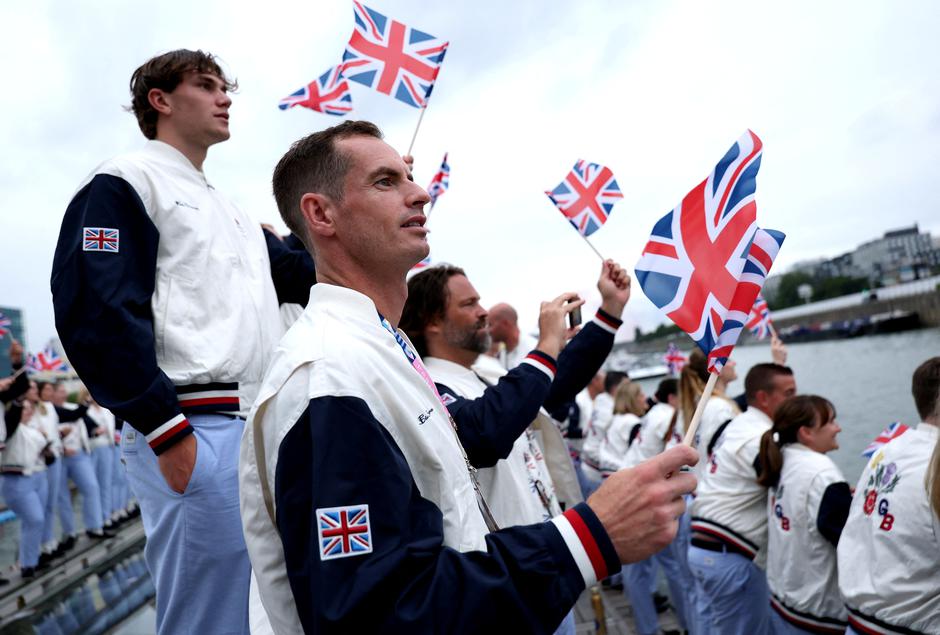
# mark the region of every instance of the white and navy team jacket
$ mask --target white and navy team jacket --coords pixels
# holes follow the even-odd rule
[[[666,449],[681,442],[682,438],[680,431],[681,427],[678,419],[669,439],[663,439],[669,430],[669,426],[675,413],[675,408],[667,403],[655,403],[641,419],[641,426],[634,441],[630,445],[627,451],[624,463],[625,467],[633,467],[661,453]]]
[[[4,422],[6,434],[6,444],[0,456],[0,472],[8,476],[26,476],[46,470],[46,465],[41,456],[42,451],[49,443],[44,434],[36,427],[21,423],[22,411],[22,402],[14,402],[4,411]]]
[[[426,359],[427,367],[457,426],[460,438],[478,472],[481,488],[500,527],[528,524],[549,519],[583,500],[564,439],[547,411],[572,400],[591,380],[609,354],[620,319],[601,311],[563,348],[556,363],[538,350],[534,350],[508,373],[501,369],[497,377],[476,366],[471,369],[449,361],[435,358]]]
[[[620,567],[612,543],[591,509],[582,503],[550,522],[488,533],[458,440],[434,384],[422,377],[420,358],[406,356],[407,337],[384,328],[372,300],[356,291],[320,283],[312,288],[306,309],[278,346],[243,437],[240,461],[240,493],[244,534],[262,600],[275,633],[360,632],[553,632],[585,587]],[[547,393],[548,377],[527,364],[516,372],[542,375]]]
[[[857,632],[869,634],[940,634],[940,520],[928,502],[925,475],[939,434],[936,426],[921,422],[916,429],[909,430],[874,454],[861,475],[838,548],[839,587],[849,612],[848,621]]]
[[[763,411],[750,406],[745,412],[734,418],[726,428],[718,441],[698,486],[692,508],[691,529],[711,536],[725,543],[729,549],[751,559],[763,569],[766,565],[767,523],[766,505],[767,489],[755,482],[759,474],[758,463],[760,436],[772,427],[772,421]]]
[[[782,447],[783,465],[778,486],[769,489],[767,502],[768,538],[767,581],[771,592],[771,604],[781,617],[798,628],[814,633],[838,635],[847,628],[846,614],[838,586],[836,550],[852,501],[850,488],[841,472],[830,458],[799,443],[790,443]]]
[[[266,243],[259,224],[219,193],[182,153],[166,143],[151,140],[139,151],[104,162],[83,182],[65,212],[53,263],[52,288],[57,330],[70,361],[98,402],[143,434],[157,455],[192,431],[186,413],[246,413],[256,394],[267,361],[281,334],[277,300],[305,298],[314,279],[312,260],[298,264],[297,254],[269,255],[269,250],[286,250],[278,240]]]

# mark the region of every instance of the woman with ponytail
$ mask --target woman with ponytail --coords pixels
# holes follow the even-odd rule
[[[847,625],[846,614],[838,589],[836,550],[852,500],[850,488],[840,470],[826,454],[838,448],[837,434],[842,430],[836,420],[835,408],[827,399],[813,395],[791,397],[778,407],[773,417],[773,426],[762,435],[760,443],[758,483],[768,488],[768,547],[767,580],[770,593],[772,631],[778,635],[813,633],[843,633]]]
[[[706,469],[711,449],[714,447],[723,425],[741,412],[734,401],[725,396],[727,386],[737,377],[735,361],[729,359],[720,372],[711,397],[705,407],[693,443],[699,452],[700,459],[695,468],[698,477]],[[665,438],[671,438],[677,431],[682,437],[688,428],[709,376],[705,354],[696,347],[690,354],[687,362],[680,373],[678,395],[678,408]]]
[[[938,427],[940,423],[940,360],[940,355],[927,360],[914,371],[911,391],[922,423],[892,440],[875,452],[861,475],[838,550],[839,588],[848,610],[849,633],[940,633],[940,451],[938,447]]]
[[[601,442],[599,455],[601,463],[602,472],[605,477],[621,469],[633,466],[627,464],[627,454],[633,434],[634,427],[640,425],[640,417],[644,415],[646,408],[646,397],[639,384],[626,379],[619,386],[614,395],[613,417],[604,439]]]

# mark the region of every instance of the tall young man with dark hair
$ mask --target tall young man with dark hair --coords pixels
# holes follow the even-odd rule
[[[298,141],[279,163],[274,176],[275,193],[283,217],[313,252],[319,277],[303,314],[282,341],[269,367],[241,447],[240,488],[244,528],[264,604],[276,633],[350,632],[413,633],[551,632],[568,612],[583,589],[626,561],[641,558],[669,543],[684,505],[680,496],[694,487],[694,476],[677,471],[684,462],[697,460],[695,452],[681,447],[638,469],[611,477],[595,496],[545,523],[497,530],[476,487],[475,476],[444,403],[411,341],[397,328],[407,296],[406,273],[429,252],[422,208],[430,200],[396,152],[382,140],[378,128],[365,122],[346,122]],[[553,364],[566,334],[563,306],[558,302],[544,315],[542,360]]]
[[[774,414],[782,402],[796,394],[796,385],[792,369],[772,362],[752,366],[745,379],[745,391],[748,408],[729,422],[719,438],[704,470],[692,508],[692,538],[687,557],[695,580],[695,619],[707,633],[766,633],[770,627],[769,594],[765,571],[767,555],[767,489],[756,481],[760,475],[759,453],[760,437],[771,427]]]
[[[280,336],[278,298],[302,302],[314,280],[311,263],[292,269],[272,269],[260,226],[213,187],[202,170],[209,147],[229,139],[229,91],[236,87],[209,53],[179,49],[153,58],[136,70],[131,78],[132,108],[147,142],[142,149],[104,162],[82,183],[65,213],[53,264],[52,287],[57,329],[70,360],[97,402],[125,420],[122,444],[130,485],[140,504],[148,539],[145,554],[157,588],[157,629],[162,634],[247,633],[250,568],[239,519],[237,469],[238,448],[246,413],[257,392],[264,367]]]

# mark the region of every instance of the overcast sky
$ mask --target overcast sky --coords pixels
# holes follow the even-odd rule
[[[430,220],[431,259],[463,265],[487,306],[505,300],[517,306],[525,330],[535,327],[539,301],[570,289],[591,296],[600,262],[545,196],[580,158],[610,166],[624,194],[606,225],[591,238],[598,250],[632,269],[655,221],[698,184],[745,129],[752,128],[765,142],[757,193],[759,224],[788,233],[775,271],[806,258],[837,255],[892,228],[918,223],[922,229],[940,235],[940,189],[937,174],[940,151],[940,3],[928,1],[888,2],[555,2],[478,0],[462,3],[373,0],[369,7],[451,42],[414,150],[417,182],[427,186],[445,151],[450,153],[451,188],[439,201]],[[211,149],[204,169],[210,181],[260,221],[282,226],[270,190],[271,169],[293,140],[340,120],[304,109],[277,110],[277,101],[339,62],[353,23],[351,2],[344,0],[251,3],[162,1],[153,3],[40,1],[0,5],[4,88],[0,94],[0,259],[0,304],[25,309],[30,349],[38,349],[55,333],[48,279],[61,216],[78,183],[104,159],[144,143],[133,116],[124,112],[132,70],[154,54],[176,48],[202,48],[217,54],[241,85],[231,110],[232,140]],[[353,83],[354,117],[376,121],[394,147],[405,151],[420,111]],[[649,329],[665,319],[636,287],[626,314],[628,326]]]

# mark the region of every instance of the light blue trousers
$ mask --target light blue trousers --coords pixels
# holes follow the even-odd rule
[[[59,500],[60,520],[65,534],[75,534],[71,496],[68,486],[68,479],[72,480],[76,485],[82,497],[82,517],[85,530],[92,531],[100,531],[103,523],[100,491],[93,464],[90,455],[80,451],[76,456],[62,456],[65,467],[60,485]]]
[[[113,464],[112,483],[112,512],[119,512],[126,509],[129,504],[130,498],[125,467],[121,459],[121,449],[118,445],[111,448]]]
[[[112,509],[113,477],[113,452],[110,446],[93,448],[91,455],[97,481],[99,485],[100,503],[102,518],[103,523],[108,521],[111,515]]]
[[[6,503],[16,514],[20,522],[20,539],[19,558],[21,567],[35,567],[38,563],[44,520],[44,513],[48,489],[47,477],[43,471],[32,475],[22,475],[4,474],[2,485],[3,496]]]
[[[238,455],[244,420],[220,415],[191,415],[188,420],[194,428],[197,446],[195,467],[186,490],[181,495],[170,489],[160,471],[157,458],[143,436],[126,423],[123,429],[122,445],[130,488],[138,500],[147,537],[145,557],[156,587],[157,632],[162,635],[248,635],[248,599],[250,579],[250,565],[241,525],[238,491]]]
[[[64,463],[61,457],[57,457],[54,463],[47,466],[46,474],[48,494],[44,511],[44,523],[42,533],[42,544],[52,546],[54,532],[55,518],[55,507],[59,497],[59,492],[62,480],[62,474]]]
[[[689,565],[695,580],[696,605],[695,609],[700,627],[699,635],[749,635],[770,633],[770,615],[769,592],[765,573],[749,559],[737,553],[709,551],[690,545],[688,553]]]
[[[651,581],[655,579],[655,565],[652,557],[636,563],[626,565],[622,568],[624,587],[624,593],[628,598],[633,609],[633,614],[636,631],[640,635],[654,635],[659,631],[658,618],[651,592]]]

